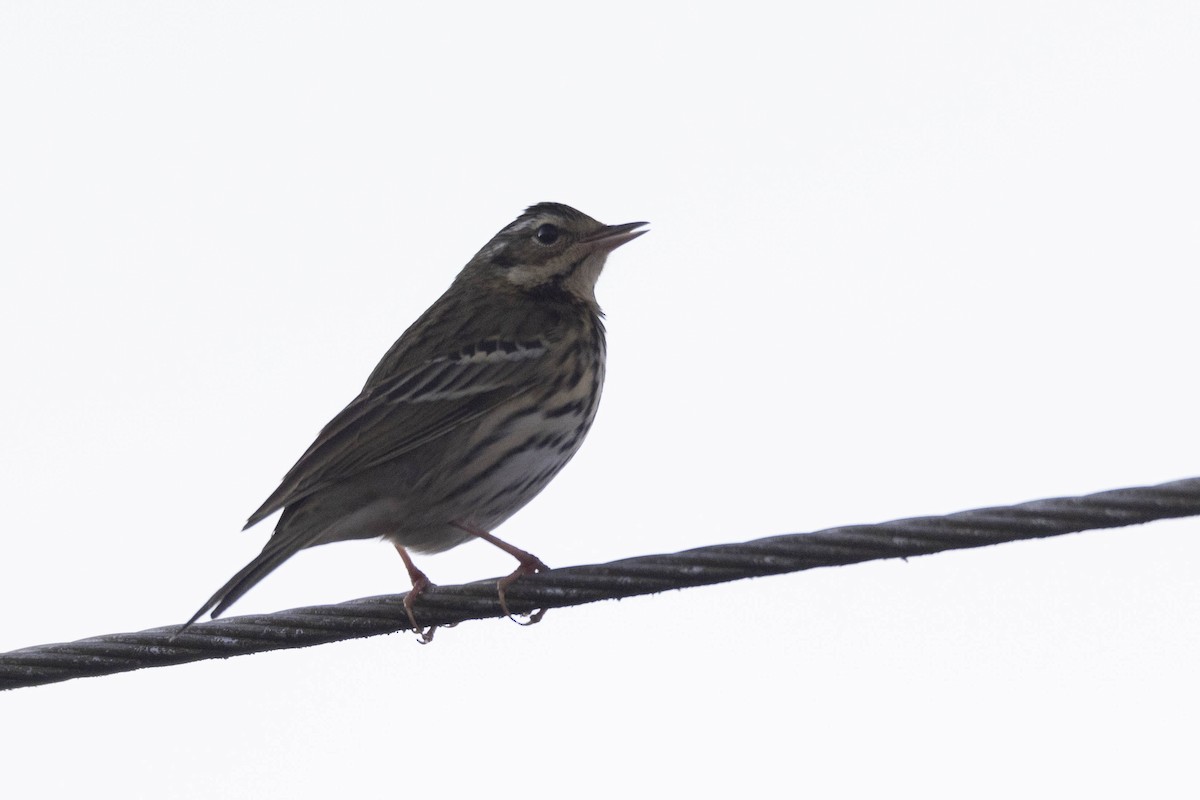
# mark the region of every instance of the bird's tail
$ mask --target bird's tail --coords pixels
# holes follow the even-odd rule
[[[179,630],[175,635],[180,634],[211,610],[211,617],[215,619],[265,577],[298,551],[312,544],[313,537],[282,537],[276,534],[266,545],[261,553],[234,576],[211,597]]]

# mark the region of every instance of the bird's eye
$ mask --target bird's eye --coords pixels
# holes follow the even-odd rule
[[[535,237],[538,242],[543,245],[552,245],[557,241],[560,235],[560,229],[556,226],[552,224],[543,224],[535,231]]]

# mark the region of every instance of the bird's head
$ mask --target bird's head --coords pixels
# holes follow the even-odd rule
[[[464,271],[492,283],[535,294],[565,294],[574,299],[595,305],[594,289],[609,253],[621,245],[643,234],[645,222],[606,225],[568,206],[555,203],[540,203],[529,208],[519,217],[499,232],[475,256]]]

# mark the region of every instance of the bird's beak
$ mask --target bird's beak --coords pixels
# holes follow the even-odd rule
[[[634,222],[622,224],[606,226],[594,233],[579,240],[580,243],[589,245],[593,251],[610,252],[620,246],[642,235],[649,231],[637,229],[648,224],[647,222]]]

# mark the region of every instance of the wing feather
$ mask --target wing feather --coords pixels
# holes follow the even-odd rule
[[[538,362],[545,359],[548,347],[544,340],[511,342],[489,339],[451,355],[431,359],[413,368],[370,385],[329,423],[283,479],[280,486],[248,520],[248,528],[274,512],[317,491],[403,455],[475,419],[537,385]]]

